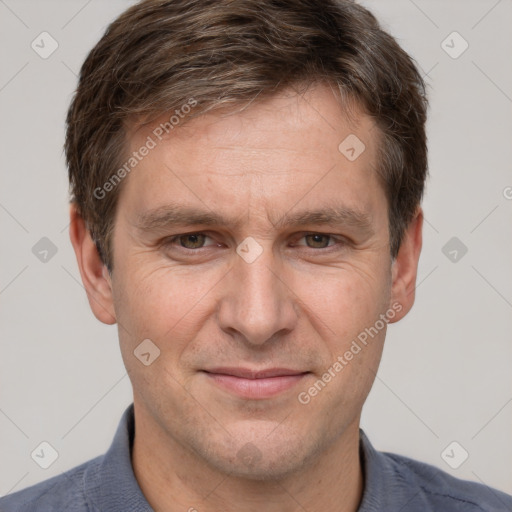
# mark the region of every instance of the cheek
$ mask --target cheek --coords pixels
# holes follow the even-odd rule
[[[144,401],[156,407],[164,407],[165,400],[170,400],[176,408],[180,403],[183,408],[189,398],[185,390],[185,375],[178,371],[183,353],[190,347],[190,342],[195,339],[204,322],[212,313],[211,297],[208,292],[220,281],[218,276],[198,275],[197,271],[143,265],[125,273],[122,283],[117,283],[116,292],[114,297],[119,326],[119,336],[121,352],[124,363],[130,375],[135,392],[144,397]],[[150,339],[159,350],[157,358],[146,367],[134,353],[145,339]]]
[[[309,314],[310,322],[318,327],[319,332],[324,332],[327,340],[341,348],[362,330],[374,324],[376,320],[388,307],[390,292],[389,280],[385,276],[384,269],[380,272],[371,273],[349,267],[307,276],[299,273],[295,274],[291,287],[304,305],[303,312]]]
[[[209,272],[199,272],[191,267],[183,268],[156,265],[140,265],[125,273],[122,282],[116,283],[114,299],[119,325],[126,327],[123,333],[131,339],[130,345],[146,338],[152,339],[160,347],[165,348],[165,341],[172,337],[174,347],[179,348],[179,340],[185,336],[189,338],[200,328],[201,319],[211,308],[211,293],[216,286],[222,286],[222,273],[216,270]]]
[[[323,365],[308,386],[300,390],[302,394],[296,398],[312,416],[323,415],[332,432],[337,432],[349,421],[355,419],[371,388],[381,358],[387,325],[380,317],[388,310],[389,286],[385,279],[368,279],[358,274],[347,274],[317,282],[314,293],[310,294],[307,301],[310,311],[309,322],[320,335]]]

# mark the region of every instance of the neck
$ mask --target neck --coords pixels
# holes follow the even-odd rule
[[[307,510],[313,512],[355,512],[361,500],[364,482],[359,455],[359,418],[350,425],[330,447],[299,471],[279,480],[270,481],[254,480],[236,477],[217,471],[191,450],[179,443],[160,429],[151,424],[143,414],[136,415],[136,430],[132,454],[132,460],[135,476],[143,493],[155,512],[176,512],[180,511],[215,512],[222,510],[228,512],[258,512],[263,509],[267,512],[291,512]]]

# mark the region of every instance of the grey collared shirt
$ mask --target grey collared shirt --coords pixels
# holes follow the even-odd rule
[[[482,484],[457,479],[433,466],[398,455],[376,451],[362,430],[360,430],[360,452],[364,476],[364,491],[358,512],[425,512],[429,511],[444,512],[512,512],[512,497]],[[107,453],[53,478],[0,499],[0,512],[149,512],[153,510],[142,493],[135,478],[131,463],[131,450],[134,434],[133,403],[123,415],[111,446]]]

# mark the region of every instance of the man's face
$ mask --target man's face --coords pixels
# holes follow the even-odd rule
[[[158,143],[127,177],[118,203],[113,241],[114,267],[112,278],[113,302],[123,357],[133,385],[137,419],[160,438],[183,447],[216,470],[257,478],[273,478],[291,473],[329,448],[345,432],[357,432],[360,412],[377,370],[385,335],[385,326],[358,346],[362,349],[340,368],[334,364],[352,347],[352,342],[393,306],[392,278],[386,197],[376,175],[378,133],[368,117],[360,115],[349,123],[329,88],[317,86],[302,97],[290,91],[231,115],[212,114],[194,119],[159,141],[153,131],[160,121],[131,135],[131,151],[137,151],[151,137]],[[159,357],[146,367],[133,352],[147,338],[161,351]],[[184,216],[177,225],[171,222],[170,209],[221,217],[219,224]],[[234,372],[274,370],[278,374],[293,372],[294,376],[244,380]],[[354,160],[362,146],[340,152],[338,145],[352,134],[363,142],[366,149]],[[341,213],[330,220],[310,212]],[[318,384],[330,367],[331,380],[324,377],[324,386]],[[162,214],[167,222],[155,221]]]

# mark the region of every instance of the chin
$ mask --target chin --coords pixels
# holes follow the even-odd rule
[[[240,442],[235,446],[227,446],[223,444],[212,447],[205,457],[214,469],[235,478],[257,481],[273,481],[286,479],[303,470],[314,460],[321,449],[319,445],[312,442],[311,436],[293,436],[285,432],[280,439],[275,438],[271,440],[265,435],[258,437],[246,436],[253,439],[245,442]],[[239,439],[243,436],[239,435]]]

